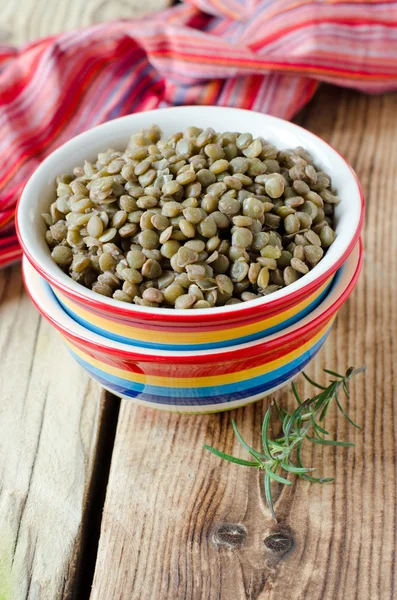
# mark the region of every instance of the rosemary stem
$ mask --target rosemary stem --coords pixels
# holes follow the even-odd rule
[[[348,400],[350,397],[348,384],[351,378],[366,369],[362,368],[356,369],[350,367],[344,375],[325,369],[326,373],[338,378],[330,380],[327,387],[319,384],[303,373],[308,382],[321,391],[314,396],[302,402],[294,383],[292,389],[299,407],[290,414],[286,409],[278,407],[273,400],[266,412],[262,427],[262,443],[264,454],[260,453],[249,446],[242,437],[234,420],[232,421],[235,434],[239,442],[255,460],[249,461],[232,456],[208,446],[206,448],[219,457],[234,463],[263,470],[264,474],[265,497],[272,515],[276,519],[273,503],[271,482],[275,481],[279,483],[291,485],[291,481],[280,475],[279,470],[294,474],[310,482],[326,483],[334,480],[330,478],[316,478],[307,474],[315,469],[304,467],[301,460],[301,450],[304,440],[317,444],[347,446],[354,445],[348,442],[327,439],[328,433],[323,426],[328,411],[333,401],[342,414],[354,427],[359,428],[349,416],[338,399],[338,393],[341,388]],[[274,406],[284,435],[272,440],[269,436],[269,428],[271,412]],[[313,428],[313,436],[308,434]]]

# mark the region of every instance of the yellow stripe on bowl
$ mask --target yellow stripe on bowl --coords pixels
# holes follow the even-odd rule
[[[101,329],[126,338],[139,341],[169,344],[171,334],[173,343],[192,345],[192,336],[194,336],[194,343],[207,343],[231,340],[241,338],[268,329],[289,319],[306,308],[324,291],[331,281],[332,277],[312,295],[293,307],[278,314],[250,324],[226,329],[209,331],[185,332],[179,332],[174,329],[172,331],[150,330],[117,323],[99,316],[79,306],[57,290],[53,289],[54,293],[59,299],[71,312],[76,314],[85,321]]]
[[[187,378],[179,377],[165,377],[153,375],[140,374],[115,367],[95,359],[90,356],[75,346],[68,340],[64,338],[66,343],[72,350],[77,355],[90,365],[106,373],[128,381],[132,381],[137,383],[165,387],[178,387],[182,388],[191,387],[201,387],[221,385],[230,383],[234,383],[242,380],[249,379],[268,373],[292,361],[313,347],[325,334],[331,327],[335,317],[333,317],[322,330],[306,343],[288,354],[265,364],[253,368],[220,375]]]

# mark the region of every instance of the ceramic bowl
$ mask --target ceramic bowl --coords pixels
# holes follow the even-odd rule
[[[306,366],[319,350],[326,339],[338,310],[350,294],[358,278],[362,259],[362,250],[360,242],[336,275],[330,292],[317,308],[297,323],[278,333],[266,336],[256,341],[235,345],[225,349],[190,351],[166,351],[136,347],[113,341],[90,331],[74,321],[61,307],[50,287],[25,258],[23,265],[25,284],[32,299],[39,310],[59,331],[72,355],[87,371],[92,378],[117,395],[133,399],[147,406],[179,412],[214,412],[234,408],[262,398],[284,385]]]
[[[206,106],[193,106],[162,109],[131,115],[105,123],[74,138],[52,153],[38,168],[25,187],[18,204],[17,223],[19,237],[25,255],[36,271],[50,283],[66,311],[87,328],[122,343],[127,342],[143,348],[169,350],[176,349],[193,350],[222,348],[259,339],[264,335],[275,333],[303,318],[321,303],[333,276],[345,261],[355,246],[361,231],[363,215],[363,197],[357,177],[343,158],[323,140],[294,124],[274,117],[246,110]],[[191,310],[159,309],[123,303],[100,295],[73,281],[52,260],[44,238],[45,225],[40,213],[46,212],[54,197],[54,183],[56,175],[71,171],[74,166],[94,157],[107,147],[124,148],[131,134],[152,124],[157,123],[167,135],[193,124],[202,127],[212,126],[219,131],[235,130],[248,131],[262,136],[281,149],[302,146],[312,153],[317,165],[330,174],[341,200],[335,212],[337,238],[320,262],[306,275],[291,285],[263,298],[239,304],[205,310]]]

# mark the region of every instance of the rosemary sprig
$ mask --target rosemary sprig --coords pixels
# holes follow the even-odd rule
[[[341,390],[349,398],[349,381],[358,374],[365,370],[365,366],[357,369],[350,367],[344,375],[325,369],[324,372],[333,377],[327,386],[320,385],[303,372],[305,379],[320,391],[311,398],[302,401],[294,383],[292,383],[292,390],[298,405],[296,409],[290,414],[285,408],[280,408],[273,399],[265,415],[262,427],[262,440],[263,452],[259,452],[249,446],[242,437],[234,420],[232,420],[233,429],[238,441],[254,460],[243,460],[220,451],[207,445],[203,446],[217,456],[228,461],[245,466],[257,468],[264,471],[264,487],[266,500],[273,518],[277,521],[274,509],[271,481],[291,486],[291,482],[279,473],[291,473],[311,482],[323,483],[332,482],[334,478],[317,478],[308,474],[316,469],[304,467],[301,458],[302,443],[306,440],[315,444],[350,447],[355,445],[351,442],[326,439],[329,434],[322,424],[334,399],[338,409],[352,426],[361,429],[347,414],[340,401],[338,395]],[[269,436],[269,426],[273,408],[275,408],[281,424],[281,435],[272,441]]]

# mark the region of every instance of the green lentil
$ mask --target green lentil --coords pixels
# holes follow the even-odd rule
[[[136,224],[132,223],[128,223],[124,225],[118,230],[118,233],[121,238],[125,238],[133,236],[138,230],[138,228]]]
[[[230,273],[232,281],[236,282],[240,282],[247,276],[249,269],[247,262],[238,260],[233,263],[231,269],[230,268]]]
[[[217,290],[215,289],[216,290],[212,290],[205,293],[205,300],[209,303],[210,307],[212,307],[216,305],[218,294]]]
[[[270,270],[275,270],[278,266],[278,262],[274,259],[261,256],[257,258],[257,262],[260,266],[264,266],[268,268]],[[281,256],[280,259],[278,260],[281,260]]]
[[[197,172],[196,176],[198,181],[199,181],[203,188],[206,188],[212,184],[216,183],[216,177],[214,173],[207,169],[201,169]]]
[[[239,150],[243,150],[247,148],[251,143],[253,138],[251,134],[249,133],[243,133],[238,136],[236,140],[236,145]]]
[[[229,166],[229,162],[228,161],[224,159],[219,159],[221,160],[216,160],[214,163],[213,162],[209,168],[210,171],[216,175],[222,172],[227,170]]]
[[[187,221],[194,224],[198,224],[204,218],[205,218],[206,214],[203,210],[204,209],[200,208],[188,207],[183,210],[183,214],[186,220]],[[203,211],[204,213],[204,217],[203,216]],[[194,233],[194,229],[193,227],[193,231]],[[192,236],[187,236],[190,237]]]
[[[99,238],[99,240],[103,243],[109,242],[110,241],[114,239],[117,233],[117,229],[113,227],[106,230],[104,232]]]
[[[165,242],[164,242],[162,246],[160,251],[162,255],[164,257],[169,259],[177,253],[180,247],[180,243],[178,241],[174,240],[169,240]]]
[[[140,283],[143,279],[143,277],[141,273],[136,269],[130,268],[124,268],[121,272],[120,274],[123,279],[130,282],[131,283]]]
[[[326,225],[320,230],[319,237],[320,235],[321,244],[323,248],[327,248],[332,244],[336,237],[336,234],[333,229],[327,225]]]
[[[230,221],[228,217],[220,211],[215,211],[209,215],[208,219],[210,219],[214,221],[216,225],[219,229],[224,229],[229,227],[230,223]]]
[[[112,297],[113,291],[112,293],[112,289],[108,286],[104,284],[97,283],[93,283],[92,290],[100,294],[108,297]]]
[[[242,211],[244,216],[249,217],[253,219],[259,219],[264,215],[264,210],[263,203],[255,197],[249,197],[243,200],[243,209]]]
[[[270,245],[268,245],[261,249],[260,253],[262,257],[276,259],[276,260],[280,258],[282,253],[282,252],[278,246],[273,246],[269,244]]]
[[[163,294],[160,290],[153,287],[149,287],[143,292],[142,296],[145,300],[159,304],[163,302],[164,298]]]
[[[270,177],[266,180],[265,185],[265,189],[268,196],[272,198],[277,198],[281,197],[284,191],[285,186],[285,182],[283,177],[276,173]]]
[[[291,260],[292,258],[292,254],[286,250],[282,250],[280,256],[277,260],[277,267],[281,269],[283,269],[290,265]]]
[[[300,261],[304,261],[305,259],[305,257],[304,246],[300,245],[297,245],[293,250],[293,257],[300,260]]]
[[[295,215],[299,220],[301,229],[307,229],[307,228],[311,227],[313,220],[312,218],[308,213],[299,211],[295,213]]]
[[[64,246],[56,246],[52,251],[51,255],[54,260],[58,265],[63,266],[69,265],[72,261],[73,257],[73,253],[71,248]]]
[[[305,274],[309,272],[309,267],[301,260],[297,258],[292,258],[291,261],[291,267],[296,271],[302,274]]]
[[[242,153],[248,158],[255,158],[259,156],[262,151],[262,145],[259,139],[252,141],[246,148],[242,150]]]
[[[106,272],[99,275],[98,278],[98,282],[102,284],[105,284],[114,289],[115,289],[119,286],[120,282],[119,278],[113,273],[108,271],[106,271]]]
[[[305,256],[306,260],[311,266],[315,266],[321,259],[322,258],[324,253],[323,249],[319,246],[315,245],[308,245],[304,247]]]
[[[289,214],[284,220],[284,227],[287,233],[290,234],[295,233],[299,230],[301,226],[299,218],[294,214]]]
[[[205,300],[198,300],[193,306],[192,308],[197,309],[209,308],[211,307],[210,303]]]
[[[269,282],[269,271],[267,267],[262,267],[257,278],[257,282],[258,287],[262,289],[266,288]]]
[[[113,270],[115,268],[116,264],[116,260],[112,255],[112,254],[108,252],[104,252],[103,254],[99,256],[99,266],[102,272],[109,271]]]
[[[121,290],[118,289],[113,292],[113,296],[112,297],[116,300],[124,302],[131,303],[132,301],[132,297],[128,294],[122,290]]]
[[[216,235],[217,231],[217,226],[215,222],[215,221],[208,217],[206,217],[202,222],[198,224],[197,229],[198,233],[202,235],[203,237],[210,238]]]
[[[284,269],[283,274],[284,281],[285,285],[289,285],[293,283],[298,280],[300,275],[299,274],[292,266],[289,266]]]
[[[252,243],[253,239],[253,234],[249,229],[242,227],[237,227],[232,236],[232,245],[241,247],[245,248],[249,247]]]
[[[218,257],[213,263],[213,267],[216,272],[222,274],[226,273],[228,270],[230,263],[229,259],[224,255],[223,254],[219,254],[219,250],[218,252]]]
[[[148,249],[152,249],[157,247],[159,243],[159,237],[158,233],[150,229],[148,229],[141,232],[138,237],[138,243],[144,248]]]
[[[148,279],[154,279],[160,276],[162,272],[161,266],[157,260],[153,259],[149,259],[143,264],[141,272],[143,277],[147,278]]]
[[[206,277],[206,273],[205,266],[201,264],[190,264],[186,265],[186,272],[190,281],[199,281],[205,278]]]
[[[197,262],[198,258],[198,253],[192,249],[185,246],[179,248],[177,255],[178,256],[177,260],[179,267],[185,267],[190,264]]]

